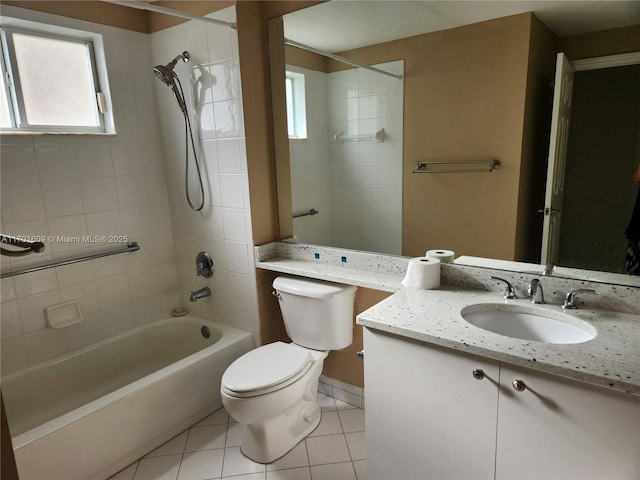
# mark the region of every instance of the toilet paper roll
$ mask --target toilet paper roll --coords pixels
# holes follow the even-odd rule
[[[428,258],[435,258],[439,259],[443,263],[452,263],[455,258],[455,252],[451,250],[439,249],[432,250],[428,250],[425,255]]]
[[[404,287],[408,287],[426,289],[434,289],[440,287],[440,260],[435,258],[418,257],[410,260],[408,266],[406,275],[401,283]]]

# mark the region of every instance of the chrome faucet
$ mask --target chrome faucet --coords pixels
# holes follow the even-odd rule
[[[510,282],[503,278],[494,276],[490,276],[491,279],[500,281],[505,283],[506,287],[503,296],[506,299],[517,299],[517,294],[516,296],[515,290],[513,286]]]
[[[211,296],[212,292],[208,286],[207,286],[195,291],[191,291],[190,300],[191,302],[195,302],[201,298]]]
[[[532,279],[527,289],[527,294],[531,299],[531,303],[538,304],[543,304],[545,303],[542,286],[540,280],[536,278],[537,279]]]
[[[592,294],[597,293],[592,289],[573,289],[567,293],[563,302],[562,307],[564,309],[576,309],[577,307],[575,304],[575,298],[577,294],[589,293]]]

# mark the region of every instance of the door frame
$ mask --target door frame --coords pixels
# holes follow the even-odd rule
[[[639,64],[640,64],[640,51],[633,52],[572,60],[568,61],[574,72],[600,69]],[[557,258],[549,258],[550,228],[545,228],[542,234],[541,262],[546,264],[551,263],[556,264]],[[548,177],[550,173],[548,168],[553,162],[549,157],[547,168],[547,173],[546,188],[550,188]],[[549,207],[551,210],[551,205],[546,205],[548,193],[545,190],[545,208]],[[555,146],[550,144],[550,152]]]

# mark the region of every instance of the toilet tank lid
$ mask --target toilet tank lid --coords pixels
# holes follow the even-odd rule
[[[318,298],[324,298],[351,291],[355,292],[357,286],[335,283],[314,279],[283,276],[279,276],[273,280],[273,286],[277,291],[297,295]]]

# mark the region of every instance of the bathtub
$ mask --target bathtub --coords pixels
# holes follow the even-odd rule
[[[220,391],[221,376],[231,362],[254,347],[254,341],[249,333],[191,315],[158,321],[124,334],[54,359],[3,378],[2,388],[20,480],[41,480],[104,479],[110,476],[222,406]]]

